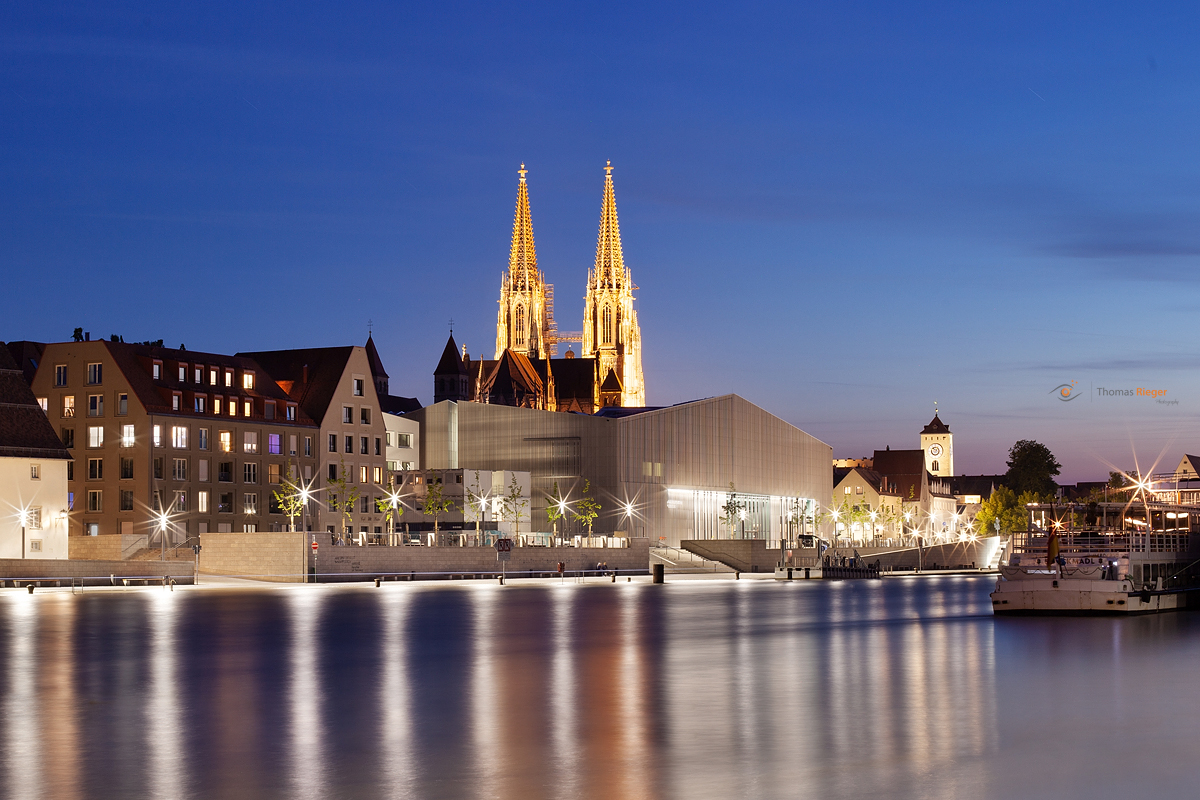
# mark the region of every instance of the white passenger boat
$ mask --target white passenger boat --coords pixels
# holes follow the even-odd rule
[[[1200,577],[1197,573],[1197,554],[1193,553],[1192,526],[1200,522],[1197,508],[1156,503],[1123,504],[1119,503],[1031,504],[1029,530],[1013,536],[1009,553],[991,598],[995,615],[1128,615],[1180,610],[1195,602],[1200,607]]]

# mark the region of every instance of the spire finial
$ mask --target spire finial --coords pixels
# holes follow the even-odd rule
[[[611,160],[607,160],[605,170],[606,170],[606,174],[611,175],[612,168],[611,164]]]
[[[935,418],[938,414],[938,401],[935,400],[934,403],[935,409],[934,407],[935,413]]]
[[[448,324],[449,324],[450,334],[452,337],[453,333],[453,328],[454,322],[453,318],[450,318]]]
[[[519,180],[524,183],[526,179],[527,170],[525,169],[525,165],[522,161],[521,168],[517,171],[520,177]]]
[[[370,339],[373,329],[373,320],[369,319],[367,323],[368,327],[369,337]]]

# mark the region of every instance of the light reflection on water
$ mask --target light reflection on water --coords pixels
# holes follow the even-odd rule
[[[405,585],[234,591],[0,594],[0,797],[670,798],[682,797],[1123,797],[1188,790],[1200,714],[1192,693],[1200,616],[1188,613],[1133,619],[994,620],[988,602],[991,578],[783,584],[767,581],[529,587]]]

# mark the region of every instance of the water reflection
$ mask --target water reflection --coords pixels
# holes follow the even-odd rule
[[[1098,796],[1127,796],[1134,784],[1118,779],[1094,787],[1088,760],[1117,729],[1134,730],[1181,766],[1146,771],[1139,787],[1187,789],[1184,744],[1200,732],[1200,708],[1186,691],[1200,647],[1200,614],[1131,620],[994,620],[988,612],[987,579],[785,584],[770,582],[604,586],[465,586],[305,587],[253,592],[160,592],[0,594],[0,797],[487,797],[491,798],[856,797],[1011,796],[1013,774],[1056,774]],[[1130,746],[1121,751],[1127,765],[1147,767],[1154,756]],[[1065,703],[1063,686],[1087,701]]]

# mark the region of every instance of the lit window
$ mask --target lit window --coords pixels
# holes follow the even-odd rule
[[[178,393],[174,393],[172,397],[172,409],[177,412],[181,410],[182,402],[182,395]]]
[[[383,470],[381,466],[376,466],[372,468],[373,470],[373,483],[377,484],[382,484],[383,480]]]
[[[87,373],[88,377],[87,382],[90,385],[98,385],[102,383],[102,364],[98,363],[88,363]]]
[[[121,447],[126,448],[130,448],[134,446],[135,442],[135,429],[134,425],[122,425],[121,443]]]
[[[178,379],[180,383],[186,382],[187,365],[182,363],[178,364]]]
[[[67,383],[67,365],[56,365],[55,370],[55,387],[64,387]]]
[[[214,414],[219,416],[222,412],[222,397],[214,397],[213,410],[214,408]]]
[[[248,454],[258,454],[258,432],[254,431],[244,431],[244,452]]]
[[[286,408],[286,419],[289,421],[296,421],[296,407],[292,405],[288,405]]]
[[[88,426],[88,448],[98,448],[103,447],[103,426]]]
[[[209,513],[209,491],[205,490],[202,490],[197,493],[197,511],[202,514]]]
[[[254,390],[254,373],[250,371],[245,371],[243,374],[243,388],[246,390]]]
[[[155,380],[160,380],[162,373],[162,366],[161,362],[154,362],[152,365],[152,378]]]
[[[42,529],[42,511],[41,507],[33,507],[26,510],[26,525],[27,529],[38,530]]]
[[[246,399],[243,404],[244,417],[249,418],[252,414],[252,401]]]
[[[202,384],[202,379],[203,369],[199,366],[194,367],[194,384]]]
[[[228,408],[229,416],[234,417],[237,415],[237,401],[235,398],[231,398],[228,402]]]
[[[152,429],[152,443],[154,447],[160,447],[162,444],[161,433],[162,433],[160,425],[154,425]]]
[[[207,397],[200,395],[194,396],[194,413],[206,413],[206,405]]]
[[[364,484],[368,483],[368,466],[360,466],[360,478],[359,482]]]
[[[354,396],[364,396],[364,379],[355,378],[353,381],[353,392]]]
[[[219,379],[219,372],[217,368],[209,368],[209,384],[214,386],[218,385]]]
[[[281,482],[281,472],[280,465],[276,463],[268,464],[268,480],[269,484],[276,485]]]
[[[268,434],[268,454],[277,455],[281,454],[281,434]]]
[[[43,412],[48,414],[48,397],[38,397],[37,400],[38,405]]]
[[[208,438],[209,430],[208,428],[198,428],[198,449],[203,450],[208,450],[209,448]]]
[[[62,416],[65,418],[73,418],[75,415],[75,396],[62,396]]]
[[[179,449],[186,449],[188,446],[188,428],[185,426],[172,426],[172,447]]]
[[[256,493],[248,493],[244,495],[243,510],[243,514],[258,514],[258,497]]]
[[[227,387],[232,387],[234,374],[232,370],[226,370],[224,377],[225,378],[224,385]]]
[[[208,459],[198,459],[198,474],[197,479],[201,482],[208,482],[209,478],[208,471],[209,463]]]

